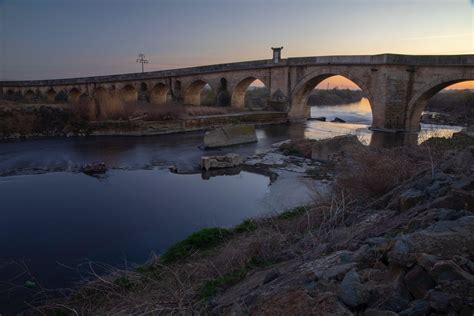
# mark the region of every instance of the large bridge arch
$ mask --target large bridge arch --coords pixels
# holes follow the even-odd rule
[[[245,99],[247,90],[254,81],[259,80],[269,89],[268,81],[264,78],[259,76],[252,75],[248,75],[237,80],[237,84],[233,87],[232,91],[231,102],[232,107],[241,108],[241,109],[245,107]]]
[[[289,118],[292,120],[306,120],[310,115],[310,108],[308,105],[308,99],[315,87],[325,80],[335,76],[341,76],[351,81],[358,86],[369,101],[373,116],[374,123],[377,118],[383,118],[383,113],[378,113],[382,111],[375,106],[373,95],[369,84],[365,82],[365,80],[345,69],[329,68],[322,68],[309,73],[300,80],[291,91],[291,107],[289,113]]]
[[[201,105],[201,93],[203,89],[206,85],[210,86],[211,90],[214,91],[213,87],[207,80],[203,79],[197,79],[193,81],[185,88],[184,93],[184,104],[191,105]]]
[[[466,72],[458,75],[443,76],[432,81],[426,84],[419,89],[413,96],[410,100],[407,107],[408,108],[407,115],[406,127],[408,131],[418,131],[420,128],[420,121],[422,113],[426,108],[428,103],[429,99],[442,90],[452,85],[463,82],[468,81],[474,80],[474,72]]]

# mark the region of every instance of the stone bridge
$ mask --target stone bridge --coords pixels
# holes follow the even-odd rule
[[[373,116],[372,130],[410,132],[419,130],[421,113],[425,108],[428,99],[447,86],[460,82],[474,79],[474,55],[424,56],[385,54],[380,55],[308,57],[280,59],[280,49],[276,48],[272,59],[140,73],[65,79],[26,81],[0,81],[0,93],[3,98],[30,101],[68,102],[73,103],[82,97],[94,98],[110,93],[117,93],[125,101],[143,100],[158,105],[172,101],[192,105],[199,105],[201,101],[201,91],[207,83],[217,95],[216,105],[244,108],[246,90],[250,84],[257,79],[263,82],[270,93],[268,102],[274,109],[287,112],[290,120],[303,120],[309,117],[309,107],[307,101],[312,90],[322,81],[332,76],[341,75],[352,81],[360,87],[370,103]]]

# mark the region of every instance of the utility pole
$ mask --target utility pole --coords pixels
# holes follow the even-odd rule
[[[144,71],[144,64],[148,64],[148,60],[145,59],[145,54],[139,54],[139,58],[136,61],[137,63],[141,63],[142,70],[142,74]]]

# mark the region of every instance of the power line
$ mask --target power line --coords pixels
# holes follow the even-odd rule
[[[136,61],[137,63],[141,63],[142,70],[142,74],[144,71],[144,64],[148,64],[148,60],[145,59],[145,54],[139,54],[139,58]]]

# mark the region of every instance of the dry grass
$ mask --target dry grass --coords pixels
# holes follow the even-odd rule
[[[118,270],[111,267],[89,263],[88,276],[93,278],[86,282],[77,290],[71,292],[64,298],[49,300],[48,304],[35,310],[46,313],[60,311],[77,314],[126,314],[173,313],[180,314],[203,313],[210,311],[209,299],[242,279],[252,271],[307,253],[319,245],[331,239],[337,226],[342,224],[347,214],[348,203],[329,199],[318,206],[298,208],[278,215],[254,220],[248,220],[232,230],[232,237],[224,239],[220,244],[212,248],[203,250],[196,249],[185,258],[171,263],[164,263],[158,258],[153,259],[150,264],[131,270]],[[106,277],[94,273],[99,268],[105,272]]]
[[[414,148],[375,149],[366,147],[350,153],[351,159],[346,159],[337,165],[337,175],[335,183],[335,188],[340,192],[344,192],[347,196],[362,202],[372,200],[381,196],[408,179],[420,171],[430,166],[432,162],[430,154],[421,148]]]
[[[219,115],[235,113],[242,112],[242,109],[240,109],[229,107],[222,107],[200,106],[188,106],[187,108],[186,106],[186,111],[187,115],[192,116],[200,116],[215,115]]]

